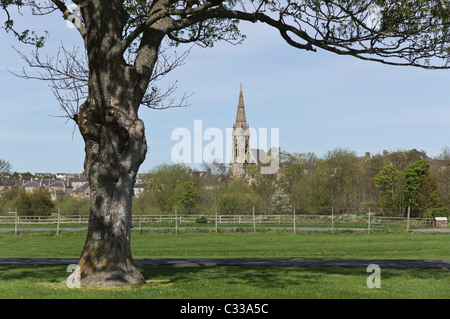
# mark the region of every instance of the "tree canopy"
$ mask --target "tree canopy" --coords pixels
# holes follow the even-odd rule
[[[321,49],[341,55],[348,55],[363,59],[394,65],[407,65],[435,69],[448,67],[449,60],[448,35],[450,2],[441,0],[427,1],[412,0],[408,1],[378,0],[349,1],[345,0],[248,1],[226,0],[185,0],[181,1],[165,0],[117,0],[105,1],[95,0],[53,1],[19,0],[1,0],[1,6],[6,14],[4,21],[4,29],[16,35],[20,41],[42,47],[46,39],[45,35],[37,35],[34,30],[16,30],[10,11],[17,7],[22,10],[29,8],[33,14],[42,15],[58,12],[67,20],[72,22],[83,39],[87,56],[82,52],[62,48],[56,59],[42,60],[36,50],[32,57],[23,57],[30,65],[44,69],[48,74],[42,74],[42,79],[51,81],[56,96],[69,117],[79,122],[79,105],[88,95],[88,82],[94,61],[106,58],[125,62],[136,72],[141,90],[138,98],[143,105],[158,109],[186,105],[186,95],[177,103],[170,97],[175,89],[175,85],[163,91],[156,85],[149,85],[184,63],[185,54],[174,56],[166,52],[167,47],[188,44],[211,47],[218,41],[225,41],[235,44],[245,39],[239,28],[239,22],[262,23],[278,30],[282,38],[292,47],[313,52]],[[158,52],[152,50],[156,45]]]

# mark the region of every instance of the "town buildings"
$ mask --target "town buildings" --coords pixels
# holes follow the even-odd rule
[[[86,175],[75,173],[58,173],[54,174],[50,173],[37,173],[33,175],[29,173],[15,173],[15,176],[4,180],[0,180],[0,198],[4,191],[12,187],[23,187],[27,193],[31,193],[39,189],[45,189],[50,192],[52,200],[56,200],[59,196],[66,195],[81,200],[86,199],[90,199],[90,187]],[[144,186],[138,176],[134,191],[134,195],[137,197],[143,192]]]

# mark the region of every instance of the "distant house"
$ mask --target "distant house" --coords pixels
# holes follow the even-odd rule
[[[28,193],[32,193],[40,188],[40,183],[37,181],[32,180],[34,181],[29,181],[23,184],[23,186],[26,192]]]
[[[89,183],[86,183],[76,189],[71,193],[71,196],[76,199],[90,199],[90,188]]]
[[[54,181],[45,188],[48,189],[50,191],[52,200],[56,200],[57,199],[57,195],[65,194],[66,190],[66,184],[62,181]]]
[[[73,174],[73,178],[69,179],[68,181],[73,189],[75,189],[75,190],[80,187],[87,183],[88,183],[88,181],[86,175],[80,174]]]
[[[134,190],[134,195],[135,197],[139,197],[139,195],[143,193],[145,189],[145,184],[140,183],[136,183],[133,190]]]
[[[59,179],[65,179],[66,177],[66,173],[56,173],[56,178]]]
[[[53,175],[50,173],[35,173],[34,176],[40,178],[45,178],[45,177],[49,178]]]

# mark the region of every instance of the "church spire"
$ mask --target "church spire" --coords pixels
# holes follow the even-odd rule
[[[243,95],[242,84],[240,86],[240,91],[238,104],[238,108],[237,112],[236,119],[235,127],[239,127],[246,128],[248,127],[246,120],[246,117],[244,103]]]
[[[233,127],[232,139],[232,156],[230,164],[230,171],[232,176],[237,177],[245,177],[247,173],[247,166],[249,162],[250,142],[250,132],[246,118],[243,95],[242,85],[241,83],[240,90],[239,99],[237,113],[236,117],[236,121]]]

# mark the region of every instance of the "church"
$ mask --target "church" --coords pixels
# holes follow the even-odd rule
[[[242,85],[241,83],[240,90],[237,111],[235,123],[234,122],[232,133],[232,151],[229,169],[230,174],[232,177],[247,178],[247,169],[248,165],[253,165],[259,163],[259,159],[267,154],[261,149],[250,148],[250,128],[246,119],[246,115],[243,94]]]

